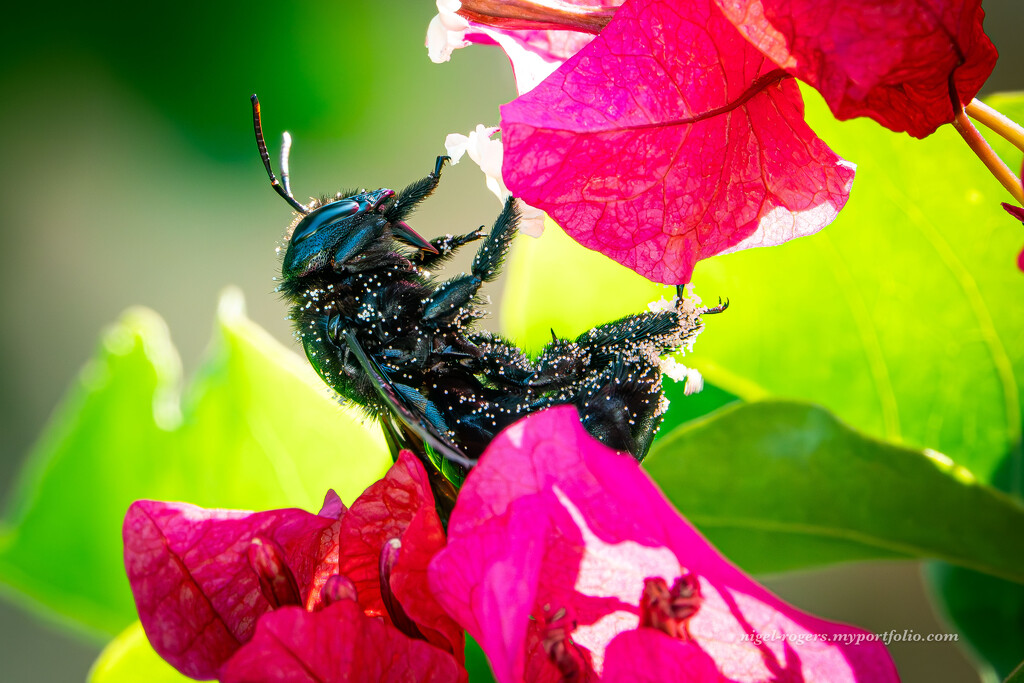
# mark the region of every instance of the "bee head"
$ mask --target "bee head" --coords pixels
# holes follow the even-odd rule
[[[395,194],[393,190],[381,189],[331,201],[307,212],[296,223],[289,239],[283,265],[283,276],[288,277],[300,277],[325,267],[341,268],[350,259],[364,251],[381,236],[388,221],[380,214],[380,206]]]
[[[251,98],[255,133],[259,153],[274,190],[292,206],[301,216],[292,231],[284,260],[282,272],[285,279],[304,276],[329,266],[336,271],[343,271],[350,262],[359,257],[389,231],[390,235],[421,249],[437,253],[437,249],[414,231],[399,217],[388,215],[398,202],[389,202],[395,195],[395,191],[385,188],[361,193],[312,206],[303,205],[294,198],[289,184],[288,161],[291,139],[285,132],[281,158],[281,181],[277,179],[273,171],[264,139],[258,98],[254,94]]]
[[[298,220],[290,236],[282,270],[284,277],[300,277],[327,267],[339,273],[362,255],[386,235],[396,238],[416,247],[436,253],[436,248],[410,228],[403,220],[390,221],[388,215],[395,192],[386,188],[337,199],[310,210]]]

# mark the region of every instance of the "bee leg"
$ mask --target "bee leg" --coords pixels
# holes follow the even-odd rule
[[[434,253],[422,250],[412,258],[416,263],[424,267],[436,267],[450,258],[458,248],[470,242],[475,241],[484,237],[483,226],[469,233],[457,236],[447,235],[431,240],[431,244],[438,252]]]
[[[472,273],[488,283],[498,276],[500,269],[518,229],[519,215],[514,199],[510,196],[506,201],[488,236],[474,258],[472,266]]]
[[[475,275],[464,275],[441,284],[426,300],[423,315],[423,320],[430,323],[439,322],[452,318],[464,307],[471,302],[482,284],[481,278]]]
[[[435,190],[439,183],[441,170],[445,162],[451,160],[446,156],[440,156],[436,159],[434,171],[425,177],[412,183],[398,193],[397,199],[384,209],[382,213],[387,222],[393,223],[404,220],[415,209],[416,205],[425,199]]]
[[[729,301],[727,298],[723,304],[721,297],[719,297],[719,301],[718,305],[714,307],[706,308],[703,312],[703,314],[716,314],[724,312],[729,306]]]
[[[646,313],[628,316],[616,321],[594,328],[578,337],[575,341],[582,349],[601,358],[614,356],[625,351],[634,350],[641,345],[653,345],[658,348],[659,355],[679,346],[680,316],[676,311],[664,311],[655,313]]]
[[[424,321],[440,321],[456,314],[473,299],[483,282],[490,281],[496,278],[512,240],[515,235],[518,222],[518,213],[513,199],[509,198],[491,230],[473,261],[471,274],[458,277],[441,284],[425,302],[423,317]]]

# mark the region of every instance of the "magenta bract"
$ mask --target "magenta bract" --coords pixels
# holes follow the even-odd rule
[[[368,615],[381,616],[393,625],[395,617],[388,610],[382,595],[380,559],[384,545],[395,538],[400,544],[397,562],[387,580],[391,591],[427,641],[453,654],[462,662],[464,650],[464,631],[446,614],[433,598],[428,586],[427,565],[434,555],[445,546],[446,537],[435,508],[426,473],[421,463],[410,453],[404,451],[385,478],[372,485],[355,501],[342,522],[340,543],[343,550],[338,571],[351,579],[357,590],[360,604]]]
[[[834,154],[804,123],[802,102],[796,84],[746,40],[709,0],[686,2],[685,9],[665,0],[632,0],[623,5],[598,37],[530,92],[502,107],[501,127],[505,149],[503,176],[511,191],[532,206],[545,210],[579,243],[603,253],[652,280],[669,283],[688,283],[696,261],[734,248],[771,245],[814,232],[828,224],[845,204],[853,178],[853,167]]]
[[[669,283],[688,282],[695,262],[716,254],[756,246],[772,246],[828,226],[845,203],[854,173],[805,126],[799,94],[792,83],[777,83],[778,77],[797,77],[819,90],[838,119],[867,116],[892,129],[923,138],[953,119],[955,112],[974,97],[992,70],[998,54],[983,30],[980,0],[790,0],[628,0],[594,41],[587,33],[472,26],[465,42],[496,42],[512,60],[521,96],[502,109],[505,185],[525,202],[550,214],[573,238],[654,280]],[[550,4],[554,19],[568,6],[593,4],[579,0]],[[560,62],[575,54],[548,77]]]
[[[764,681],[780,678],[841,683],[853,681],[889,682],[898,680],[886,648],[861,630],[811,617],[785,604],[726,561],[673,508],[632,458],[610,450],[586,434],[573,407],[559,407],[532,415],[497,436],[467,480],[449,523],[449,544],[429,565],[430,583],[440,604],[484,647],[499,681],[556,680],[572,669],[585,680],[603,674],[603,680],[672,680],[683,670],[694,680]],[[660,586],[678,586],[680,577],[689,577],[700,598],[684,604],[674,637],[644,623],[658,623],[640,607],[646,579],[661,578]]]

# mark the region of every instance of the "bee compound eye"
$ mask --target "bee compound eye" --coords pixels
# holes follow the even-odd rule
[[[321,228],[326,225],[332,224],[344,218],[350,217],[366,211],[367,207],[361,202],[350,200],[341,200],[324,205],[319,209],[301,219],[290,238],[290,244],[296,245],[312,236]]]

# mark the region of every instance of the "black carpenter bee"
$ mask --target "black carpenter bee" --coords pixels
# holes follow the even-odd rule
[[[341,193],[303,205],[290,192],[287,161],[290,139],[285,133],[280,183],[274,174],[263,137],[258,99],[251,97],[258,149],[273,187],[299,214],[288,233],[279,289],[291,304],[291,318],[308,358],[320,376],[338,395],[363,407],[380,422],[393,455],[407,447],[426,459],[435,493],[452,504],[461,479],[497,433],[525,415],[559,404],[575,404],[586,429],[606,445],[644,459],[665,410],[659,357],[688,343],[702,327],[700,315],[725,308],[699,308],[680,294],[669,310],[632,315],[593,329],[570,341],[554,337],[535,360],[498,335],[472,329],[482,314],[478,293],[482,284],[496,278],[517,229],[518,215],[513,199],[507,201],[488,234],[479,229],[457,236],[447,235],[427,242],[405,222],[417,205],[435,191],[447,156],[437,158],[432,172],[397,192],[387,189]],[[428,274],[462,245],[481,241],[469,272],[438,283]]]

